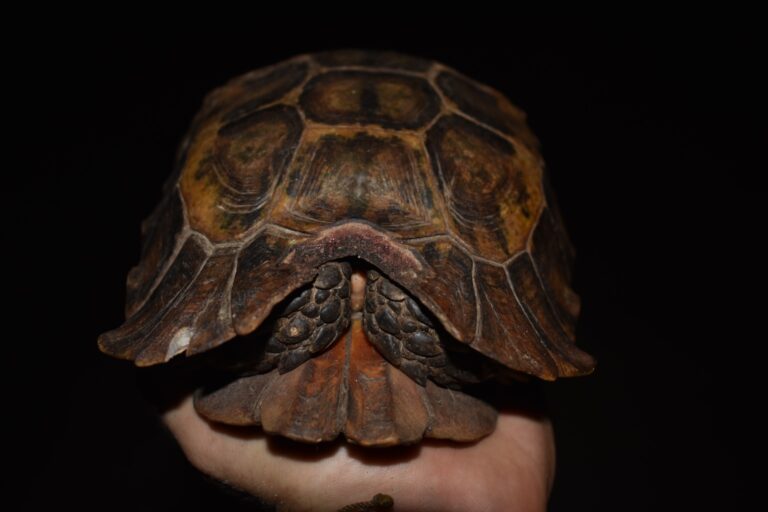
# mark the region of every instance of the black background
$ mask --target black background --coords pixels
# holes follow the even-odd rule
[[[235,508],[233,503],[199,479],[138,397],[130,365],[104,357],[96,350],[96,335],[121,323],[126,271],[139,259],[139,224],[159,199],[161,184],[171,169],[176,146],[206,92],[235,75],[307,51],[347,47],[391,49],[439,60],[500,90],[528,113],[530,125],[541,140],[566,223],[578,252],[575,288],[584,301],[577,342],[599,359],[593,376],[546,385],[558,441],[558,471],[550,510],[738,509],[747,505],[758,426],[757,371],[765,334],[749,325],[759,318],[760,276],[759,179],[766,173],[765,82],[759,78],[766,61],[761,38],[749,27],[718,21],[607,27],[582,20],[531,24],[521,18],[507,23],[426,27],[426,21],[386,26],[384,20],[363,20],[336,28],[275,20],[248,31],[193,32],[164,36],[133,32],[70,31],[12,59],[18,68],[6,106],[22,113],[12,127],[13,150],[21,150],[20,168],[4,169],[23,181],[4,190],[14,207],[5,221],[12,232],[10,280],[20,282],[7,322],[16,326],[5,345],[27,348],[6,358],[14,382],[5,392],[5,418],[24,435],[12,449],[23,455],[15,470],[29,503],[104,505],[116,510]]]

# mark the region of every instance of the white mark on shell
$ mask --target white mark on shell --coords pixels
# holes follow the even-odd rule
[[[165,361],[168,361],[176,355],[184,351],[188,347],[194,331],[188,327],[183,327],[176,332],[169,345],[166,354]]]

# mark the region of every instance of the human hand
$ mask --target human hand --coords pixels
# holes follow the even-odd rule
[[[209,476],[277,504],[279,511],[335,511],[349,503],[369,501],[378,492],[394,497],[394,511],[421,512],[452,512],[495,511],[524,512],[545,510],[554,474],[555,451],[551,425],[546,418],[502,408],[495,432],[475,443],[467,444],[425,439],[419,445],[384,448],[368,448],[352,445],[341,440],[319,445],[309,445],[266,434],[258,429],[227,426],[207,421],[196,413],[190,394],[166,409],[160,417],[175,437],[191,464]]]

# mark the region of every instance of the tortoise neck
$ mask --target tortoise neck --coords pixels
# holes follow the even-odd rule
[[[358,313],[362,311],[365,299],[365,295],[366,275],[364,270],[357,269],[352,272],[350,283],[351,287],[350,296],[350,305],[352,313]]]

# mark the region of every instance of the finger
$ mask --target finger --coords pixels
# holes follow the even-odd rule
[[[349,503],[369,500],[373,494],[384,493],[394,497],[396,510],[431,511],[460,511],[498,508],[502,504],[507,504],[505,510],[544,510],[554,468],[554,444],[550,425],[546,419],[512,413],[503,413],[493,434],[474,444],[427,441],[415,446],[381,450],[367,449],[338,441],[314,446],[301,444],[263,434],[259,430],[224,427],[204,421],[195,411],[189,397],[163,415],[164,422],[174,434],[191,463],[205,473],[281,505],[279,510],[336,510]]]

